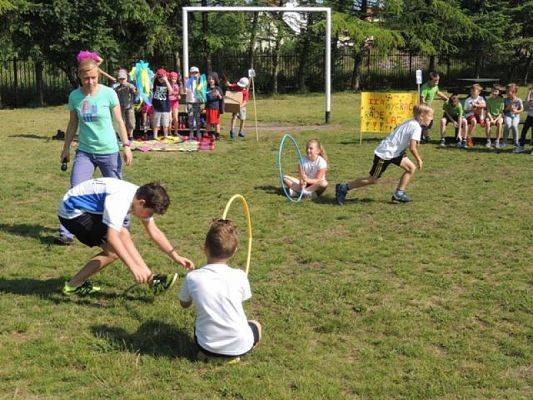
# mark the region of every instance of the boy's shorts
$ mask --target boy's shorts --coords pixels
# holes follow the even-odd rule
[[[125,124],[127,130],[131,130],[135,129],[136,122],[135,119],[135,113],[133,108],[128,108],[130,109],[122,109],[122,117]]]
[[[488,123],[494,124],[494,123],[498,122],[498,121],[503,123],[503,117],[500,115],[497,116],[493,118],[495,119],[492,122],[489,116],[486,116],[485,118],[485,122]]]
[[[224,355],[211,352],[202,348],[198,342],[196,334],[194,334],[194,336],[195,342],[199,350],[206,355],[212,357],[222,357],[231,358],[240,357],[245,355],[248,353],[256,346],[260,339],[259,335],[259,331],[256,325],[255,324],[248,321],[249,326],[252,331],[254,340],[253,343],[252,348],[246,352],[242,354],[236,355]]]
[[[153,126],[156,127],[161,127],[166,128],[170,126],[171,117],[171,113],[169,112],[162,112],[154,111],[153,118]]]
[[[246,120],[247,116],[247,114],[246,107],[242,107],[239,113],[237,113],[233,114],[238,116],[237,117],[238,119],[243,121]]]
[[[84,213],[79,216],[72,219],[66,219],[58,215],[58,217],[62,225],[78,239],[82,243],[90,247],[101,246],[107,242],[107,238],[108,226],[102,222],[102,215],[89,213]]]
[[[406,155],[406,153],[404,152],[397,157],[389,160],[385,160],[375,155],[372,167],[369,173],[369,175],[377,179],[379,179],[383,173],[387,168],[390,163],[400,166],[401,162]]]
[[[481,116],[482,115],[476,114],[472,114],[465,119],[467,119],[467,123],[470,124],[470,122],[474,120],[479,124],[483,126],[484,125],[484,121],[482,121]]]

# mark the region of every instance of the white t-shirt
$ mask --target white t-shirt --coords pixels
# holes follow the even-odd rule
[[[118,231],[122,229],[124,220],[129,213],[130,208],[138,186],[122,180],[114,178],[99,178],[86,181],[70,189],[64,196],[59,206],[58,215],[66,219],[72,219],[86,212],[89,213],[103,215],[102,222],[108,226]]]
[[[421,137],[421,127],[418,121],[414,119],[406,121],[395,128],[393,132],[379,144],[374,153],[383,160],[391,160],[401,155],[409,147],[411,139],[412,140],[420,141]]]
[[[474,115],[474,103],[478,103],[478,106],[484,107],[486,104],[484,98],[481,96],[477,96],[476,98],[472,98],[470,95],[465,101],[464,108],[465,114],[465,118],[467,118],[473,115]]]
[[[323,157],[319,155],[315,161],[311,161],[308,157],[304,156],[302,166],[304,172],[306,176],[312,179],[315,179],[317,175],[319,170],[323,169],[327,169],[327,162]],[[326,179],[324,174],[323,180]]]
[[[195,332],[199,345],[204,349],[217,354],[232,356],[239,355],[247,352],[252,348],[254,339],[252,330],[249,325],[241,302],[251,298],[250,286],[245,272],[239,269],[235,269],[223,264],[209,264],[201,268],[188,273],[180,290],[179,299],[184,302],[193,301],[196,312]]]

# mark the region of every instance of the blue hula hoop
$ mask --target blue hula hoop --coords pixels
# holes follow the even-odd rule
[[[282,168],[282,164],[281,160],[285,142],[288,138],[292,142],[296,150],[296,154],[297,154],[300,165],[302,165],[302,155],[300,151],[297,143],[295,139],[289,134],[285,134],[282,138],[279,147],[277,165],[278,163],[280,183],[283,191],[288,200],[292,202],[297,202],[301,201],[303,194],[303,190],[301,190],[298,198],[291,197],[289,192],[286,187],[283,179],[284,175]]]

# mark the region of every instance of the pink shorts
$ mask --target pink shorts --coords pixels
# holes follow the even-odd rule
[[[179,109],[179,100],[170,100],[170,109],[173,110]]]

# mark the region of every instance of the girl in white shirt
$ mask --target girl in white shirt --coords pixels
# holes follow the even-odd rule
[[[317,198],[326,190],[328,183],[326,179],[327,166],[327,157],[325,151],[320,142],[316,139],[310,139],[306,145],[306,156],[302,158],[302,163],[298,166],[299,174],[298,178],[287,175],[284,176],[284,183],[289,189],[290,196],[299,196],[300,192],[303,191],[303,197],[310,198]]]

